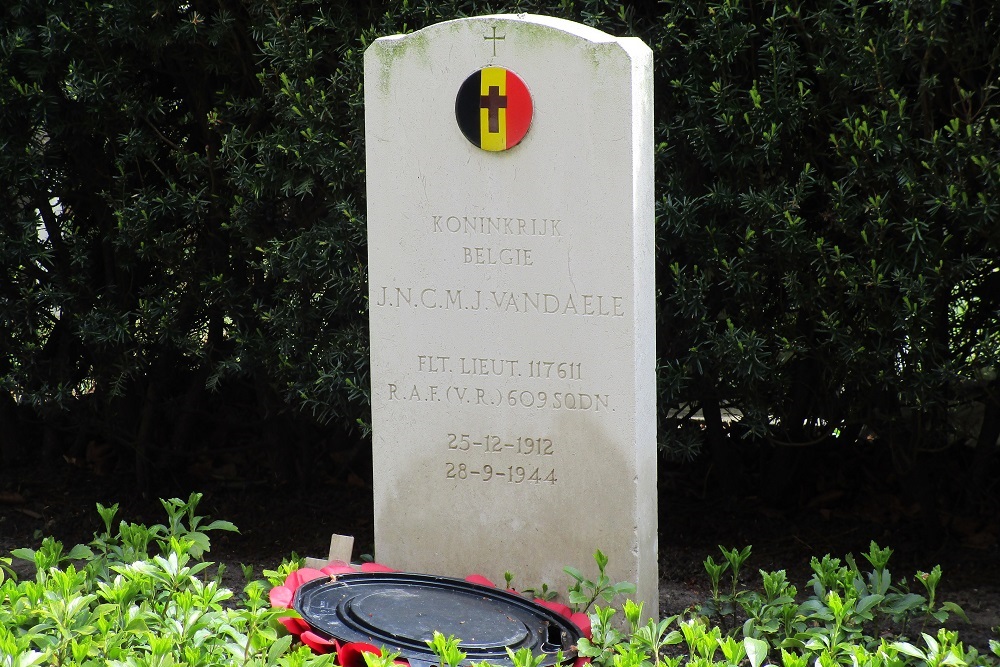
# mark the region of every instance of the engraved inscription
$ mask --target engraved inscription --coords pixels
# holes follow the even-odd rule
[[[451,358],[447,356],[418,355],[418,371],[431,373],[450,372],[449,366]]]
[[[499,265],[533,267],[534,263],[531,253],[531,249],[521,248],[468,247],[463,247],[463,264],[494,266]]]
[[[478,290],[467,290],[463,298],[463,289],[450,289],[397,287],[391,288],[382,286],[373,304],[378,307],[391,307],[398,308],[409,307],[431,309],[456,310],[479,310],[483,305],[482,291]]]
[[[487,464],[480,467],[472,466],[465,463],[445,462],[445,479],[460,481],[470,480],[486,482],[505,482],[513,484],[556,484],[557,480],[554,468],[547,468],[517,466],[497,467]]]
[[[549,218],[523,218],[511,216],[482,216],[430,215],[431,231],[435,234],[492,237],[530,237],[520,241],[523,243],[537,237],[557,238],[563,236],[560,227],[561,220]],[[532,248],[524,247],[477,245],[470,245],[461,247],[460,259],[463,264],[474,266],[491,266],[530,267],[536,264]]]
[[[586,385],[583,362],[552,358],[527,350],[513,358],[494,351],[494,356],[435,354],[433,349],[412,356],[408,369],[424,382],[414,382],[409,378],[381,385],[380,398],[424,411],[436,403],[478,410],[484,416],[488,410],[511,411],[527,416],[526,411],[575,411],[599,413],[614,412],[611,396]],[[449,312],[485,313],[500,315],[558,315],[588,318],[627,318],[630,303],[624,295],[587,293],[554,289],[531,291],[485,289],[498,283],[472,281],[434,287],[431,281],[422,284],[373,284],[370,307],[399,310],[414,309]],[[428,237],[452,245],[450,256],[467,267],[493,267],[539,271],[558,270],[563,255],[554,251],[573,227],[557,218],[442,214],[429,216]],[[497,432],[462,433],[460,428],[446,434],[440,453],[444,460],[445,479],[454,482],[550,486],[556,484],[557,439],[543,431],[532,435]]]
[[[531,314],[618,318],[626,316],[625,296],[598,294],[491,291],[455,289],[381,286],[377,289],[373,303],[375,307],[398,308],[421,308],[425,309],[497,312],[507,314]]]
[[[612,412],[610,394],[600,392],[535,390],[526,388],[467,386],[451,384],[419,384],[387,383],[388,400],[414,403],[440,403],[503,409]],[[524,378],[549,382],[583,381],[583,362],[536,359],[509,359],[501,357],[456,357],[440,354],[415,355],[415,371],[439,377],[468,375],[485,378]],[[552,456],[556,453],[553,438],[543,436],[510,436],[491,434],[477,436],[457,432],[447,433],[447,449],[454,452],[469,453]]]
[[[387,401],[399,401],[415,403],[443,403],[501,408],[505,407],[544,410],[590,411],[595,412],[612,411],[609,394],[596,392],[562,392],[536,391],[518,388],[512,389],[460,386],[427,385],[386,383]]]
[[[510,216],[483,216],[431,215],[431,230],[435,233],[470,235],[497,235],[516,236],[561,237],[560,219],[540,218],[521,218]]]
[[[507,406],[540,409],[547,408],[555,410],[576,410],[600,412],[602,408],[607,410],[609,406],[609,394],[596,394],[561,392],[532,391],[512,389],[507,392],[506,400]]]
[[[550,379],[563,379],[578,380],[582,379],[582,363],[543,361],[529,361],[528,366],[529,370],[528,377]]]
[[[487,434],[474,438],[469,434],[447,433],[447,448],[451,450],[475,452],[479,451],[490,454],[500,454],[505,453],[523,455],[553,456],[555,452],[552,438],[546,437],[534,437],[520,436],[516,438],[491,434]]]
[[[459,360],[460,374],[466,375],[487,376],[507,376],[512,377],[519,376],[517,369],[517,360],[511,360],[484,358],[469,358],[461,357]]]
[[[417,355],[416,371],[427,373],[442,373],[480,376],[523,377],[539,379],[583,380],[583,363],[578,362],[530,359],[526,361],[498,358],[462,357],[454,358],[443,355]]]

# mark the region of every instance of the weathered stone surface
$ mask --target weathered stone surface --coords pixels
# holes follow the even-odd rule
[[[376,554],[380,561],[404,569],[461,576],[477,571],[500,583],[507,569],[521,588],[545,583],[565,591],[565,564],[594,572],[591,554],[598,547],[610,557],[609,575],[636,582],[648,611],[655,614],[657,577],[652,99],[651,51],[636,38],[616,39],[592,28],[547,17],[505,14],[440,23],[413,34],[379,39],[365,53],[365,77]],[[519,76],[530,96],[530,127],[510,150],[485,151],[464,135],[456,116],[456,98],[464,82],[485,67],[505,68]],[[512,127],[523,120],[523,100],[482,85],[482,127]]]

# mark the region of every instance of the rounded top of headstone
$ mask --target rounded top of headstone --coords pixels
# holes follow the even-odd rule
[[[429,25],[410,33],[383,36],[373,42],[365,53],[383,50],[391,58],[411,50],[427,55],[432,51],[431,44],[447,42],[447,53],[449,58],[455,55],[456,40],[469,39],[468,45],[483,61],[479,64],[500,64],[525,57],[531,53],[536,53],[540,45],[560,44],[564,47],[577,42],[588,43],[597,48],[608,47],[621,48],[633,57],[640,53],[652,53],[648,46],[637,37],[616,37],[597,28],[565,19],[541,15],[523,13],[519,14],[495,14],[449,20]],[[477,44],[483,48],[474,48]]]
[[[561,18],[549,16],[525,13],[518,14],[496,14],[456,19],[439,23],[424,29],[466,22],[488,22],[496,23],[500,21],[534,24],[551,28],[595,42],[612,42],[620,39],[594,27]]]

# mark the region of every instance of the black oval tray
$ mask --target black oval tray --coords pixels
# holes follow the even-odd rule
[[[435,630],[460,639],[460,647],[467,655],[463,664],[486,662],[498,665],[513,665],[505,649],[516,651],[527,646],[535,656],[543,656],[542,667],[556,664],[557,654],[561,650],[564,663],[571,664],[577,656],[576,645],[581,636],[580,630],[562,615],[514,593],[447,577],[406,573],[359,573],[338,575],[333,579],[318,579],[307,582],[297,589],[292,606],[319,635],[342,642],[365,642],[395,652],[415,666],[437,664],[437,658],[427,644]]]

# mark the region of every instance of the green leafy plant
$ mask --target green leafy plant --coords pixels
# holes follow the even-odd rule
[[[739,572],[751,551],[722,549],[725,562],[708,568],[711,600],[679,616],[641,624],[642,605],[627,599],[621,606],[625,626],[614,622],[616,608],[597,606],[592,617],[593,639],[578,642],[579,653],[601,667],[652,667],[764,667],[770,665],[785,667],[966,667],[990,665],[990,658],[962,645],[957,632],[941,628],[934,634],[921,633],[922,646],[909,641],[904,634],[907,626],[892,615],[897,607],[882,608],[883,603],[916,595],[891,585],[887,568],[891,551],[872,542],[864,558],[873,569],[862,573],[851,554],[842,560],[828,556],[812,559],[813,574],[805,599],[799,599],[796,587],[788,583],[786,571],[761,572],[761,590],[735,588],[730,581],[723,582],[723,573]],[[928,614],[927,610],[958,613],[943,604],[933,605],[929,592],[939,584],[940,575],[934,570],[916,575],[927,584],[928,597],[912,608],[927,622],[940,622],[948,616]],[[712,623],[720,619],[712,600],[729,601],[733,618],[745,617],[742,625]],[[993,652],[1000,654],[1000,641],[990,642]],[[705,609],[712,609],[716,616],[705,615]]]
[[[617,647],[625,641],[628,636],[611,622],[616,610],[612,607],[603,607],[598,605],[591,616],[592,624],[592,635],[590,639],[581,638],[577,645],[579,654],[584,657],[590,658],[595,665],[609,665],[613,659]]]
[[[270,608],[267,582],[250,581],[239,596],[209,576],[203,537],[189,538],[190,533],[226,529],[227,522],[211,522],[191,511],[190,502],[165,502],[177,520],[153,527],[114,522],[116,508],[99,508],[104,527],[88,549],[65,549],[56,540],[46,539],[37,550],[18,550],[18,556],[36,564],[35,578],[19,581],[10,573],[9,558],[2,561],[9,575],[0,580],[0,667],[31,667],[35,665],[142,667],[149,665],[241,665],[267,667],[325,667],[333,664],[334,655],[319,656],[294,641],[276,620],[288,610]],[[742,571],[750,549],[722,550],[726,561],[717,570],[717,596],[734,602],[733,617],[744,615],[743,624],[715,624],[703,607],[661,620],[644,620],[644,603],[626,599],[618,606],[594,604],[591,616],[592,637],[580,639],[575,650],[599,667],[945,667],[989,667],[997,662],[960,642],[958,631],[942,628],[920,633],[916,640],[906,636],[907,620],[933,626],[951,618],[959,607],[939,602],[940,568],[916,573],[926,597],[891,583],[888,570],[890,551],[872,543],[864,558],[872,569],[863,572],[853,557],[812,559],[812,576],[802,601],[782,570],[761,573],[761,590],[743,589],[721,578]],[[443,667],[459,667],[467,657],[458,638],[435,632],[428,644]],[[573,579],[576,592],[603,601],[614,587],[607,579],[604,555],[595,557],[600,575],[594,583]],[[508,653],[513,667],[538,667],[545,657],[524,649]],[[390,667],[398,656],[385,650],[382,656],[365,655],[366,667]],[[269,574],[277,579],[300,564],[294,556]],[[990,649],[1000,657],[1000,642],[993,640]]]
[[[276,569],[263,569],[263,575],[268,582],[273,586],[277,586],[283,584],[289,573],[304,567],[305,559],[294,552],[292,552],[290,556],[282,559],[282,561]]]
[[[435,630],[431,640],[427,640],[428,645],[434,654],[438,657],[440,667],[459,667],[459,665],[465,658],[467,654],[460,649],[460,640],[451,635],[446,637],[441,633]]]
[[[40,664],[94,667],[105,664],[120,667],[226,664],[317,667],[330,664],[333,658],[291,648],[292,637],[279,635],[277,617],[287,611],[271,608],[264,583],[257,581],[248,583],[238,604],[234,604],[234,592],[203,576],[211,564],[203,558],[210,546],[207,531],[236,529],[229,522],[208,522],[194,510],[200,496],[194,495],[186,502],[175,499],[163,503],[168,512],[168,523],[151,527],[121,522],[116,530],[112,522],[118,507],[98,508],[105,530],[92,541],[92,548],[78,546],[66,551],[55,539],[45,538],[38,549],[15,550],[15,556],[32,561],[36,567],[34,580],[16,581],[12,578],[0,582],[0,667],[23,667]]]
[[[14,572],[11,567],[12,563],[12,559],[9,557],[0,557],[0,583],[1,585],[8,576],[14,576]]]
[[[924,667],[965,667],[969,665],[975,665],[980,657],[976,649],[966,649],[959,640],[957,632],[940,628],[935,637],[925,633],[920,633],[926,648],[920,648],[909,642],[901,641],[894,642],[890,645],[901,654],[914,658]]]
[[[594,603],[601,600],[609,604],[617,595],[628,595],[635,592],[635,585],[630,582],[623,582],[613,583],[605,572],[608,561],[607,557],[598,548],[593,556],[598,568],[598,577],[596,581],[589,580],[579,569],[567,566],[563,570],[571,576],[574,581],[568,589],[568,600],[574,611],[586,613]]]
[[[364,650],[361,654],[367,667],[394,667],[396,661],[401,653],[387,650],[383,645],[379,654]]]
[[[735,549],[728,550],[720,545],[719,548],[723,555],[724,561],[717,564],[711,555],[704,560],[704,566],[709,576],[711,588],[711,599],[701,606],[702,613],[724,619],[732,617],[737,609],[737,605],[745,594],[739,587],[739,581],[740,571],[744,562],[749,558],[751,550],[750,546],[745,547],[741,550]],[[728,571],[730,575],[730,585],[728,590],[722,590],[722,575]]]
[[[650,667],[649,654],[640,648],[631,643],[624,643],[615,647],[615,653],[612,657],[611,663],[612,667]]]
[[[888,565],[892,550],[882,548],[872,540],[864,557],[874,568],[865,574],[861,572],[853,557],[849,553],[842,565],[840,560],[827,555],[822,559],[813,558],[811,564],[814,574],[810,582],[814,593],[813,598],[805,603],[803,609],[807,614],[816,613],[827,620],[831,615],[823,610],[823,600],[833,591],[847,601],[845,616],[847,627],[860,631],[862,624],[872,623],[874,635],[878,635],[881,629],[890,624],[898,625],[905,635],[909,622],[919,619],[923,628],[929,622],[945,623],[952,613],[967,621],[964,611],[956,604],[949,602],[938,604],[936,599],[937,587],[941,578],[941,569],[936,565],[930,573],[918,572],[916,578],[927,592],[926,596],[911,591],[903,583],[893,584]]]
[[[883,635],[890,627],[904,637],[911,620],[920,619],[922,624],[943,623],[953,614],[965,619],[962,609],[953,603],[937,603],[936,592],[941,576],[940,567],[915,575],[928,595],[911,592],[902,584],[894,585],[887,566],[893,550],[881,547],[873,541],[863,556],[872,569],[863,573],[851,553],[842,560],[828,555],[810,560],[812,576],[807,585],[808,596],[799,601],[796,587],[788,583],[785,571],[761,572],[762,590],[741,590],[736,587],[737,574],[750,552],[749,548],[738,551],[721,548],[726,561],[718,564],[709,556],[705,563],[710,585],[710,599],[698,607],[699,612],[719,622],[719,628],[729,637],[738,628],[731,620],[742,617],[743,650],[751,663],[770,654],[770,648],[782,650],[782,661],[797,665],[799,653],[806,653],[832,663],[850,662],[859,648],[874,650],[881,645]],[[699,634],[699,626],[688,624],[681,627],[690,646],[697,644],[703,658],[708,659],[705,648],[712,640],[711,633]],[[729,659],[741,650],[723,638],[718,646]],[[722,575],[729,570],[732,584],[723,589]]]
[[[723,634],[719,626],[711,626],[704,617],[691,617],[681,621],[679,627],[689,656],[694,660],[709,664],[713,662],[721,644]]]
[[[547,654],[541,653],[535,655],[529,647],[522,647],[515,652],[508,647],[506,650],[513,667],[539,667],[546,658]],[[562,664],[563,660],[562,653],[560,650],[555,657],[555,664]]]
[[[632,626],[631,643],[646,654],[651,656],[656,667],[670,667],[664,663],[668,659],[665,653],[668,647],[676,645],[683,641],[683,634],[678,630],[669,630],[670,626],[677,620],[679,616],[672,616],[662,620],[650,619],[642,626]]]
[[[933,620],[944,624],[949,618],[951,614],[956,614],[968,623],[968,619],[963,609],[955,603],[947,601],[937,604],[937,588],[942,575],[940,565],[935,565],[930,572],[917,571],[915,578],[923,587],[927,593],[926,599],[921,605],[920,610],[925,616],[925,621]]]
[[[747,617],[743,625],[744,636],[757,638],[781,633],[787,636],[793,635],[804,630],[806,625],[804,619],[799,613],[799,606],[796,601],[797,589],[787,581],[786,571],[782,570],[771,572],[760,570],[764,592],[750,591],[740,600],[740,604]]]
[[[543,582],[540,587],[531,587],[523,589],[523,593],[532,597],[548,601],[553,600],[558,597],[558,591],[549,588],[548,584]]]
[[[44,537],[38,549],[23,548],[15,549],[11,553],[14,557],[35,563],[36,570],[44,575],[52,568],[57,568],[72,561],[84,560],[92,557],[93,553],[86,545],[75,545],[69,552],[64,554],[62,543],[50,537]]]
[[[210,548],[210,540],[206,532],[218,530],[233,532],[239,531],[230,521],[218,520],[212,521],[201,527],[203,517],[196,515],[196,509],[202,497],[202,493],[191,493],[187,501],[176,498],[160,501],[169,516],[162,539],[183,538],[191,543],[189,552],[193,558],[201,558]]]

